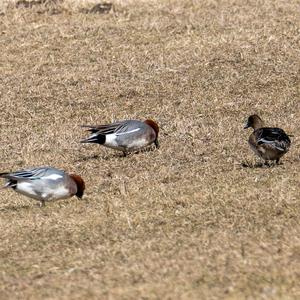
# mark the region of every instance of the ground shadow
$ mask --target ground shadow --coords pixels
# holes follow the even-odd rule
[[[0,208],[0,212],[11,211],[21,211],[26,210],[32,208],[32,206],[30,205],[10,205]]]
[[[90,156],[83,156],[73,162],[77,162],[75,163],[79,162],[83,162],[91,160],[96,160],[101,156],[99,155],[94,155]]]
[[[91,160],[97,160],[100,158],[104,160],[108,160],[118,158],[122,158],[129,157],[133,155],[137,155],[140,153],[146,153],[151,152],[156,150],[157,149],[152,147],[148,147],[137,151],[129,152],[128,152],[125,156],[123,152],[119,151],[115,151],[107,155],[100,156],[99,154],[94,155],[90,156],[83,156],[78,159],[74,161],[75,163],[88,161]]]
[[[258,162],[254,163],[246,161],[242,161],[244,162],[241,162],[241,166],[244,168],[253,168],[251,169],[260,168],[266,169],[271,168],[279,165],[275,163],[264,164],[266,163],[262,162]],[[279,166],[281,164],[280,162]]]

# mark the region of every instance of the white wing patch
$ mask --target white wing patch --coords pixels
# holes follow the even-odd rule
[[[63,178],[63,176],[59,174],[53,174],[43,177],[43,179],[47,179],[54,180],[58,179]]]
[[[129,131],[118,133],[116,133],[117,136],[124,135],[124,134],[128,134],[139,131],[141,128],[137,128]]]

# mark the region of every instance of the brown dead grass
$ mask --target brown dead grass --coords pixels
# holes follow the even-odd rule
[[[114,10],[107,14],[83,14],[79,9],[93,6],[90,2],[65,1],[50,7],[45,5],[18,9],[2,4],[0,20],[0,82],[1,170],[14,170],[32,166],[49,165],[80,173],[88,183],[84,202],[74,199],[48,204],[43,210],[37,207],[36,202],[10,191],[0,191],[0,299],[259,299],[299,299],[300,259],[299,142],[300,100],[300,20],[299,1],[246,1],[238,0],[216,1],[114,1]],[[114,151],[93,145],[83,145],[78,142],[85,134],[78,125],[103,123],[118,119],[133,118],[143,119],[149,117],[156,119],[161,125],[160,150],[140,153],[124,158]],[[246,117],[253,112],[262,115],[269,125],[276,125],[295,135],[291,151],[283,158],[283,165],[273,168],[243,168],[241,164],[247,162],[254,163],[256,159],[246,143],[250,132],[242,129]]]

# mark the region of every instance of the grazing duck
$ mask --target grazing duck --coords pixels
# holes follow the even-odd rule
[[[63,171],[50,167],[36,167],[38,168],[27,169],[9,173],[0,173],[0,178],[6,179],[6,184],[1,188],[11,188],[24,195],[37,200],[41,202],[41,206],[44,206],[46,201],[50,201],[68,198],[75,195],[79,198],[82,198],[85,188],[85,184],[82,178],[78,175],[72,174],[70,175]]]
[[[268,160],[274,161],[278,164],[282,156],[287,153],[290,147],[291,143],[289,136],[280,128],[264,127],[264,123],[258,115],[254,114],[249,117],[245,125],[245,129],[250,127],[254,129],[253,133],[250,136],[248,141],[251,148],[258,156],[265,160],[265,164],[268,165]]]
[[[90,126],[83,125],[93,134],[89,137],[81,141],[83,143],[95,143],[103,145],[110,148],[118,150],[123,151],[125,157],[128,152],[136,151],[141,149],[153,143],[155,144],[156,148],[159,148],[158,136],[159,130],[159,126],[155,121],[151,120],[140,121],[136,120],[125,120],[106,125]]]

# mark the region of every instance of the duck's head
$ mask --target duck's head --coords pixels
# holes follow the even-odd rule
[[[148,125],[154,130],[156,137],[154,142],[157,149],[158,147],[159,149],[159,145],[158,138],[159,128],[158,124],[154,121],[150,119],[148,119],[143,122]]]
[[[254,114],[252,115],[250,115],[247,120],[245,124],[244,129],[251,128],[253,128],[255,130],[264,126],[264,122],[263,121],[258,115]]]
[[[158,137],[159,129],[159,128],[158,124],[154,121],[150,119],[148,119],[143,122],[145,123],[151,127],[152,127],[152,128],[155,132],[156,133],[156,137]]]
[[[77,191],[75,195],[79,198],[82,198],[84,193],[85,187],[85,183],[83,179],[78,175],[74,174],[72,174],[69,176],[73,179],[77,186]]]

